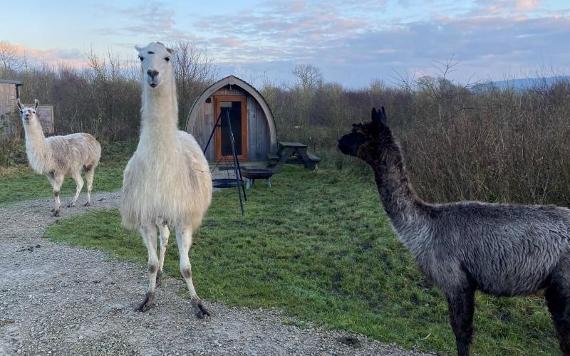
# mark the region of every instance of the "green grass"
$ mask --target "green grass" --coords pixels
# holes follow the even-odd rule
[[[455,351],[454,338],[447,321],[447,306],[440,292],[428,286],[416,268],[409,254],[396,239],[380,206],[371,177],[355,178],[349,172],[323,169],[315,173],[289,167],[274,177],[272,190],[260,182],[249,193],[245,218],[240,218],[236,192],[232,189],[215,194],[213,204],[196,238],[192,253],[193,274],[198,292],[206,300],[216,300],[229,304],[282,309],[292,317],[329,327],[362,333],[384,342],[393,342],[408,348],[450,353]],[[506,354],[521,355],[558,354],[557,341],[542,299],[537,297],[519,298],[495,298],[478,295],[475,322],[476,331],[473,352],[484,355]],[[121,229],[118,210],[94,211],[62,221],[48,229],[47,236],[55,240],[75,245],[106,250],[115,256],[146,264],[146,251],[138,235]],[[179,277],[177,250],[172,240],[165,264],[166,273]]]
[[[4,204],[23,200],[47,198],[52,197],[52,189],[46,177],[35,173],[27,165],[19,164],[8,167],[0,167],[0,204]],[[135,149],[134,145],[129,143],[115,143],[111,145],[104,145],[103,148],[102,160],[95,172],[93,191],[113,191],[121,188],[123,171],[130,153]],[[72,196],[75,192],[75,184],[72,179],[68,177],[65,180],[61,190],[62,197]],[[84,187],[83,194],[86,188]]]

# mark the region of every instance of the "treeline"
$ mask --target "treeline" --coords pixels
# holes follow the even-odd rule
[[[371,106],[386,106],[389,121],[402,145],[413,184],[423,198],[431,201],[478,200],[530,203],[554,203],[562,205],[570,205],[570,81],[562,80],[552,84],[545,81],[537,81],[534,87],[522,90],[497,88],[490,85],[467,87],[452,83],[443,76],[438,78],[424,77],[404,84],[399,88],[388,88],[377,82],[363,90],[348,90],[335,83],[323,83],[316,68],[304,65],[302,72],[314,72],[310,75],[301,75],[297,86],[287,89],[269,85],[263,88],[263,93],[269,101],[275,115],[280,139],[297,139],[310,144],[312,148],[322,154],[333,152],[328,163],[340,168],[352,161],[334,151],[337,139],[351,128],[351,123],[369,120]]]
[[[266,82],[260,89],[272,109],[276,121],[278,139],[304,142],[324,158],[323,164],[342,169],[350,167],[354,173],[354,161],[335,152],[336,140],[350,129],[353,122],[368,121],[372,106],[385,105],[389,121],[400,139],[413,183],[421,196],[430,201],[450,201],[464,199],[534,203],[551,203],[569,205],[570,199],[570,83],[562,80],[554,84],[538,83],[534,88],[521,90],[496,88],[492,86],[465,87],[447,80],[444,74],[437,78],[425,77],[404,83],[399,88],[389,87],[374,81],[369,87],[359,90],[348,89],[339,84],[324,81],[317,67],[300,65],[294,69],[295,83],[287,87]],[[66,68],[53,69],[48,67],[12,70],[1,77],[23,80],[22,99],[29,102],[34,98],[54,105],[56,120],[55,131],[61,134],[80,131],[92,132],[102,141],[134,140],[138,137],[140,95],[138,65],[124,65],[110,55],[105,58],[91,56],[89,68],[79,71]],[[176,70],[180,110],[180,123],[184,124],[193,101],[217,76],[209,59],[187,43],[179,43],[177,47]]]
[[[46,65],[40,66],[31,66],[23,65],[24,59],[13,58],[10,62],[2,61],[2,49],[0,44],[0,63],[5,63],[0,68],[0,78],[18,80],[24,82],[19,94],[23,102],[30,103],[37,98],[42,103],[54,105],[55,133],[60,134],[83,131],[92,133],[105,142],[130,140],[137,137],[140,123],[140,101],[139,66],[138,62],[124,62],[110,53],[104,57],[89,54],[88,68],[76,69],[63,66],[55,67]],[[176,51],[174,62],[178,95],[183,99],[179,101],[179,115],[182,121],[186,118],[193,101],[215,78],[215,69],[203,52],[191,46],[189,42],[179,42],[174,45]],[[19,124],[18,117],[14,117],[15,123]]]

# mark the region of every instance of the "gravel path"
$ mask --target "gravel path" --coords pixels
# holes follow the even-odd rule
[[[158,354],[235,355],[397,355],[420,354],[370,340],[362,336],[312,327],[297,327],[295,321],[277,311],[232,307],[205,301],[213,316],[204,320],[195,319],[188,299],[180,292],[185,290],[182,280],[166,277],[157,293],[157,306],[146,313],[135,312],[134,308],[143,298],[146,287],[146,274],[144,266],[114,260],[101,251],[74,248],[57,244],[42,238],[44,228],[57,220],[49,215],[50,200],[38,200],[18,203],[0,208],[0,354],[130,354],[154,355]],[[95,207],[86,208],[80,207],[62,209],[62,218],[91,209],[117,206],[119,195],[115,193],[99,193],[94,196]]]

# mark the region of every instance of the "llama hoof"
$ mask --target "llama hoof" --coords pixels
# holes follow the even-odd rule
[[[160,287],[162,282],[161,283],[162,275],[162,271],[158,271],[157,273],[156,280],[156,286],[157,288]]]
[[[71,203],[68,203],[67,207],[70,208],[75,206],[75,203],[73,202],[69,202]]]
[[[53,217],[59,217],[60,215],[60,211],[58,208],[57,210],[53,210]]]
[[[148,292],[145,297],[144,301],[136,308],[136,311],[143,312],[145,312],[151,309],[154,305],[155,297],[154,293],[150,292]]]
[[[91,205],[91,203],[89,202],[87,202],[83,205],[86,207],[92,206]]]
[[[194,307],[196,312],[196,316],[198,319],[202,319],[206,317],[207,316],[211,316],[210,312],[205,308],[200,300],[196,301],[193,301],[192,303]]]

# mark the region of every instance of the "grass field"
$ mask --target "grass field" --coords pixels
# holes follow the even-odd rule
[[[370,175],[352,175],[350,170],[322,169],[315,173],[296,167],[289,167],[274,177],[272,190],[260,182],[250,191],[245,218],[240,217],[235,189],[214,194],[213,204],[203,225],[196,237],[191,259],[198,293],[207,300],[216,300],[229,304],[282,309],[296,320],[313,322],[328,327],[358,332],[385,342],[393,342],[406,347],[452,354],[455,349],[454,339],[447,321],[447,308],[443,296],[422,278],[408,253],[396,239],[382,210]],[[557,341],[542,299],[538,297],[518,298],[493,298],[478,294],[476,307],[474,352],[483,355],[553,355],[558,354]],[[105,250],[117,257],[146,264],[146,251],[139,236],[121,229],[118,210],[92,212],[61,221],[48,229],[47,236],[55,240],[74,245]],[[177,251],[172,240],[165,264],[166,273],[179,277]],[[98,177],[102,183],[108,179],[110,188],[118,184],[115,168],[103,166]]]

